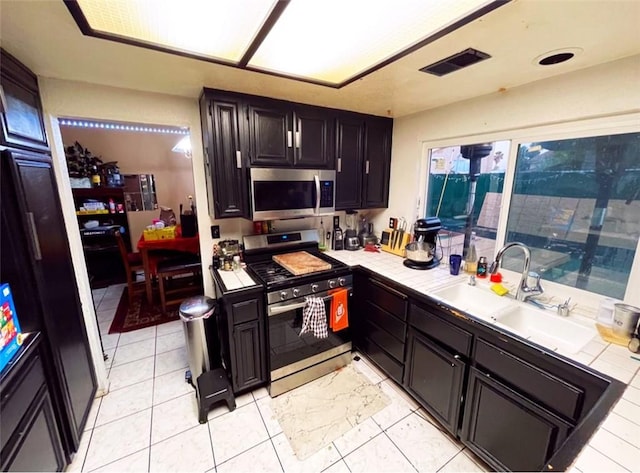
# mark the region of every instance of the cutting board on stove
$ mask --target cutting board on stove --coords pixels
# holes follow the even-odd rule
[[[331,264],[305,251],[298,251],[300,252],[295,252],[278,255],[275,255],[271,258],[277,263],[295,275],[302,275],[331,269]]]

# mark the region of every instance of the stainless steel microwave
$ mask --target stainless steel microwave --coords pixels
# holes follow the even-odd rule
[[[335,182],[336,172],[331,170],[275,169],[273,168],[250,168],[250,176],[252,215],[253,220],[281,219],[316,216],[332,214],[335,210]]]

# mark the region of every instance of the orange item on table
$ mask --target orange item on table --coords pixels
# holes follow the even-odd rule
[[[348,319],[348,289],[341,289],[343,290],[338,290],[332,293],[332,296],[330,312],[330,328],[335,332],[348,328],[349,324]]]

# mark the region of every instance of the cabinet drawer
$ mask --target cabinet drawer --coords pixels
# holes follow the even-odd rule
[[[232,312],[233,324],[235,325],[252,321],[257,320],[259,316],[259,305],[257,299],[251,299],[245,301],[233,303],[232,306]]]
[[[484,340],[478,339],[474,355],[475,361],[489,371],[498,376],[521,392],[543,404],[550,409],[573,420],[577,420],[577,418],[584,393],[582,389],[576,387],[491,344]]]
[[[472,334],[451,324],[432,314],[420,307],[412,304],[410,307],[409,322],[411,325],[440,343],[450,348],[454,351],[465,356],[469,356],[471,351]]]
[[[379,281],[370,279],[367,286],[369,300],[373,303],[384,309],[393,315],[406,322],[407,298],[402,293],[386,287]]]
[[[374,341],[377,345],[381,347],[390,355],[394,357],[397,361],[402,363],[404,358],[404,341],[400,341],[373,323],[368,320],[365,324],[365,336]]]
[[[374,342],[369,339],[362,340],[362,349],[365,354],[391,378],[401,385],[403,377],[403,365],[395,360]]]
[[[41,387],[45,382],[44,372],[40,356],[34,356],[30,364],[24,368],[24,376],[11,386],[7,387],[3,386],[2,399],[0,406],[0,417],[2,420],[2,432],[0,449],[5,448],[5,443],[17,427]]]
[[[362,317],[375,323],[379,327],[385,330],[402,342],[404,342],[406,334],[406,324],[400,320],[374,304],[367,303],[365,312]]]

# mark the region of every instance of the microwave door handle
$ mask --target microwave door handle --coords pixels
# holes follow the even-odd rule
[[[318,215],[320,211],[320,180],[318,175],[314,175],[315,186],[316,190],[316,201],[315,214]]]

